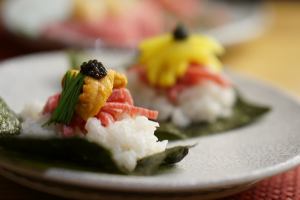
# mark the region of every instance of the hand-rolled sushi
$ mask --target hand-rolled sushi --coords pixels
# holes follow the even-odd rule
[[[138,59],[134,65],[128,69],[129,88],[137,105],[156,110],[161,114],[157,117],[160,122],[166,122],[172,125],[174,131],[174,125],[177,130],[181,129],[183,132],[187,133],[189,127],[193,126],[193,130],[191,135],[197,135],[197,131],[194,125],[197,124],[199,129],[215,123],[220,119],[225,120],[235,119],[237,105],[247,105],[237,94],[233,84],[222,71],[223,66],[217,57],[225,52],[223,47],[213,39],[208,36],[189,34],[183,25],[178,25],[172,33],[148,39],[142,42],[139,46],[139,52]],[[252,118],[228,128],[233,128],[249,122]],[[164,132],[169,132],[165,128]],[[246,115],[249,113],[242,113]]]
[[[135,170],[142,171],[140,165],[144,169],[151,165],[149,173],[163,164],[172,164],[180,161],[188,153],[188,147],[178,147],[167,149],[167,140],[159,141],[154,133],[159,124],[153,120],[157,119],[158,112],[156,111],[134,106],[134,102],[128,89],[126,89],[127,79],[125,75],[113,70],[106,70],[102,63],[95,60],[91,60],[82,64],[80,70],[70,70],[66,72],[61,81],[62,88],[61,92],[49,97],[43,108],[36,105],[30,105],[25,107],[21,114],[22,120],[20,135],[14,137],[14,144],[12,145],[3,138],[0,138],[0,146],[15,150],[34,153],[47,157],[55,157],[55,159],[78,160],[83,164],[86,162],[91,163],[97,163],[107,170],[114,167],[107,165],[107,159],[114,163],[119,171],[127,173],[135,172]],[[153,164],[145,159],[159,159]],[[76,147],[78,140],[86,144]],[[100,152],[97,152],[91,145],[96,145]],[[44,145],[45,147],[36,150],[35,144],[40,147]],[[29,143],[29,146],[23,145],[25,140]],[[58,150],[63,152],[57,154]],[[4,134],[8,130],[3,130]],[[18,120],[15,116],[14,120]],[[16,126],[16,130],[20,129]]]

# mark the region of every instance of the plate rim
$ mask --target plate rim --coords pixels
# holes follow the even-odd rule
[[[44,184],[42,180],[32,180],[31,177],[27,177],[22,174],[17,174],[14,172],[0,167],[0,172],[2,176],[6,178],[19,184],[35,190],[44,192],[50,194],[60,196],[66,198],[73,198],[76,193],[76,199],[82,199],[91,193],[97,199],[102,198],[104,193],[106,197],[110,197],[114,198],[116,195],[118,200],[122,198],[126,195],[125,198],[131,198],[131,197],[139,199],[142,197],[148,196],[148,199],[153,199],[154,195],[156,199],[164,200],[166,197],[171,198],[184,199],[191,200],[197,198],[212,199],[224,197],[232,195],[246,190],[253,186],[257,182],[253,182],[232,187],[225,188],[213,190],[201,191],[197,191],[186,193],[154,193],[134,192],[136,193],[125,191],[114,191],[114,193],[110,190],[99,190],[92,188],[75,188],[71,190],[69,184],[67,191],[63,189],[67,185],[60,184],[53,186],[55,182],[48,181]],[[50,191],[45,185],[50,184]],[[80,189],[80,191],[77,190]]]

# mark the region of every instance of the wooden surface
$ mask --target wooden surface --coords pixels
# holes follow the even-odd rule
[[[266,4],[266,8],[270,13],[270,23],[265,32],[262,36],[249,42],[232,47],[227,50],[227,54],[223,58],[224,63],[232,69],[237,71],[259,79],[264,80],[274,85],[285,89],[295,94],[300,95],[300,3],[279,1],[275,3],[271,2]],[[59,198],[37,192],[18,185],[5,179],[0,176],[0,199],[42,199],[46,200],[51,199],[59,199]],[[281,188],[279,178],[287,174],[293,174],[291,177],[295,177],[292,169],[290,172],[269,179],[259,184],[254,188],[244,193],[227,199],[253,199],[246,195],[263,191],[270,191],[270,193],[276,193]],[[23,47],[15,48],[10,48],[18,44],[7,42],[10,39],[5,36],[1,37],[1,30],[0,32],[0,40],[4,41],[7,43],[0,42],[0,59],[16,55],[24,54],[33,51]],[[274,179],[279,183],[273,188],[268,183]],[[300,176],[292,182],[300,181]],[[291,200],[294,195],[291,191]],[[277,195],[276,199],[281,200]],[[300,189],[300,184],[296,187]],[[263,196],[259,199],[265,199]]]
[[[269,18],[270,22],[269,26],[261,37],[247,42],[247,43],[230,48],[227,52],[224,58],[224,63],[234,70],[268,82],[276,86],[286,89],[295,94],[300,95],[300,1],[293,1],[289,2],[279,1],[275,3],[267,3],[266,8],[270,13]]]

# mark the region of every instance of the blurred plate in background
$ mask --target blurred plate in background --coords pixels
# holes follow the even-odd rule
[[[7,0],[3,2],[2,11],[2,19],[4,26],[9,32],[23,40],[29,40],[29,42],[36,43],[42,46],[95,47],[95,45],[126,48],[131,47],[135,47],[139,42],[145,38],[171,30],[177,22],[184,22],[192,31],[196,31],[216,37],[222,44],[227,46],[242,42],[256,36],[263,31],[265,27],[267,14],[262,1],[250,1],[190,0],[184,1],[172,0],[145,0],[141,1],[131,0],[122,1],[108,0],[103,1],[83,0]]]

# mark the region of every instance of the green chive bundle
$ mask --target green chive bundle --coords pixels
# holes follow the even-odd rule
[[[46,124],[48,125],[52,123],[60,123],[68,125],[71,121],[74,114],[76,105],[78,101],[84,82],[85,75],[79,72],[76,76],[71,73],[72,72],[67,72],[65,76],[64,85],[58,105],[52,114],[51,118],[50,119]]]

